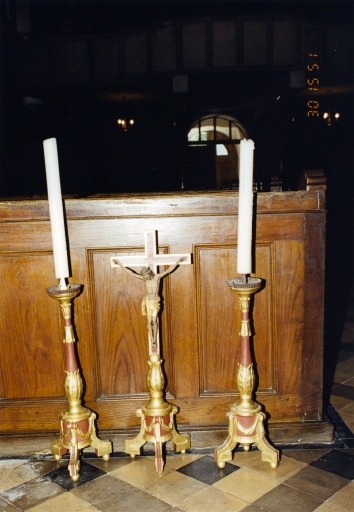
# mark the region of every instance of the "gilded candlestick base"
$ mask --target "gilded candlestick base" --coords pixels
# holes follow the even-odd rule
[[[214,452],[214,458],[219,468],[224,468],[226,461],[231,461],[233,457],[232,452],[238,444],[242,444],[244,451],[249,451],[250,445],[254,443],[261,452],[262,461],[269,462],[272,468],[275,469],[279,466],[279,451],[276,449],[267,441],[263,423],[266,416],[263,412],[258,412],[249,416],[242,416],[231,410],[228,414],[229,422],[228,436],[224,443]]]
[[[68,467],[69,473],[72,481],[78,481],[80,474],[80,468],[81,466],[79,458],[81,450],[90,446],[94,448],[96,455],[102,457],[104,461],[109,461],[112,450],[111,442],[101,440],[97,437],[95,425],[96,415],[94,412],[86,409],[87,413],[85,419],[75,418],[68,419],[66,413],[60,414],[61,426],[59,438],[51,443],[51,450],[55,460],[60,460],[62,456],[69,452],[70,457]]]
[[[148,385],[150,392],[150,399],[149,403],[136,411],[137,416],[141,418],[141,428],[139,434],[134,438],[125,440],[125,451],[133,458],[141,453],[141,448],[146,442],[150,442],[154,444],[155,452],[155,466],[158,473],[162,472],[164,467],[163,448],[164,443],[171,441],[176,452],[184,453],[190,446],[190,435],[180,435],[176,430],[174,423],[174,417],[178,411],[177,407],[164,401],[163,394],[164,380],[161,365],[162,361],[158,353],[152,353],[149,360]]]
[[[47,292],[49,296],[59,301],[64,320],[65,370],[64,368],[65,380],[64,385],[69,407],[67,411],[60,414],[60,434],[58,439],[51,443],[51,450],[54,456],[55,460],[60,460],[65,453],[69,452],[70,456],[68,467],[71,479],[75,482],[79,479],[80,473],[80,463],[79,456],[82,449],[91,446],[95,449],[96,454],[105,460],[109,460],[112,449],[111,442],[101,440],[97,437],[95,425],[96,414],[92,411],[86,408],[81,405],[81,397],[83,389],[82,379],[79,371],[74,348],[75,337],[71,320],[71,301],[81,292],[81,285],[68,285],[68,289],[62,289],[58,286],[47,288]]]
[[[238,444],[242,444],[245,451],[249,451],[250,445],[254,443],[261,452],[262,460],[270,463],[271,467],[275,469],[279,464],[279,452],[267,441],[263,423],[266,416],[261,410],[261,405],[253,400],[252,396],[255,380],[250,348],[250,338],[251,334],[249,313],[251,296],[261,289],[262,282],[259,278],[250,278],[246,281],[240,278],[236,278],[227,282],[230,288],[238,293],[241,309],[241,323],[239,335],[240,350],[237,377],[237,386],[239,393],[239,400],[231,407],[231,411],[227,414],[229,418],[228,436],[224,443],[214,451],[214,458],[219,468],[223,468],[226,462],[232,460],[233,456],[232,452]]]

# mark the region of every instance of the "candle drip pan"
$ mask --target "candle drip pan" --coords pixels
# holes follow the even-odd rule
[[[237,277],[226,281],[228,285],[231,289],[258,289],[261,287],[262,283],[262,279],[255,277],[248,277],[246,281],[241,277]]]

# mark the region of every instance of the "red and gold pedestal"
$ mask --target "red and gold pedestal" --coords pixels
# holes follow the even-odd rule
[[[228,414],[229,420],[228,436],[224,443],[214,451],[214,458],[219,468],[223,468],[226,462],[232,460],[233,456],[232,452],[238,444],[242,444],[245,451],[249,451],[250,445],[254,443],[261,452],[262,460],[270,463],[271,467],[275,469],[279,464],[279,451],[270,444],[266,438],[263,422],[267,416],[261,410],[261,405],[252,400],[252,396],[255,380],[250,348],[250,301],[252,296],[259,291],[262,285],[261,279],[250,277],[246,280],[238,277],[228,282],[230,289],[238,293],[241,310],[241,323],[239,335],[239,358],[237,376],[237,386],[239,393],[239,400],[231,406],[231,410]]]
[[[163,444],[171,440],[175,451],[183,453],[190,447],[190,436],[186,434],[180,434],[175,430],[174,417],[178,411],[177,407],[164,401],[163,397],[164,379],[161,366],[162,362],[157,352],[150,354],[148,363],[149,367],[147,381],[150,392],[150,400],[147,405],[136,411],[137,416],[141,418],[141,428],[139,434],[134,438],[125,440],[125,452],[133,458],[141,453],[141,447],[147,442],[153,443],[155,448],[155,466],[158,473],[162,472],[164,467]]]
[[[49,296],[59,301],[61,310],[64,320],[64,331],[65,363],[64,367],[65,379],[64,385],[69,407],[67,411],[60,414],[60,435],[58,439],[51,444],[51,450],[54,456],[55,460],[60,460],[65,453],[69,452],[70,457],[68,467],[71,479],[74,482],[78,480],[80,476],[80,463],[79,456],[82,449],[91,446],[95,449],[96,454],[105,460],[109,460],[112,449],[111,441],[101,441],[96,435],[96,429],[95,424],[96,414],[92,411],[86,408],[81,405],[81,397],[83,389],[83,385],[79,370],[74,347],[75,340],[71,318],[71,301],[81,292],[81,285],[69,285],[66,289],[62,289],[58,286],[47,288],[47,292]]]

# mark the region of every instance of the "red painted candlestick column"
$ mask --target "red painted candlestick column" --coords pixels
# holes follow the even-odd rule
[[[75,340],[71,317],[72,300],[79,294],[82,289],[81,285],[70,285],[65,289],[55,286],[46,289],[49,296],[59,301],[64,323],[64,372],[65,376],[64,387],[69,407],[67,411],[60,414],[60,437],[51,444],[51,450],[56,460],[60,460],[65,453],[70,452],[70,458],[68,467],[71,479],[76,482],[79,478],[80,466],[79,453],[81,449],[90,446],[95,447],[96,454],[105,460],[109,460],[112,449],[111,442],[98,439],[96,435],[95,426],[96,413],[80,405],[83,389],[83,385],[77,361],[74,344]]]
[[[262,406],[253,400],[252,395],[255,382],[250,346],[251,331],[250,326],[250,302],[253,295],[261,289],[262,283],[261,279],[251,277],[247,280],[239,278],[228,281],[230,289],[238,293],[241,311],[241,322],[239,336],[239,357],[237,375],[237,387],[239,394],[239,400],[231,406],[231,410],[228,414],[229,420],[228,437],[222,445],[214,451],[214,458],[219,468],[225,467],[225,462],[232,460],[232,452],[237,444],[242,444],[245,451],[249,450],[251,444],[254,443],[262,453],[262,460],[269,462],[272,468],[278,467],[279,461],[279,452],[266,440],[263,422],[265,415],[261,410]]]

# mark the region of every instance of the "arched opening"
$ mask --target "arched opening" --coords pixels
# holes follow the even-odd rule
[[[193,124],[188,133],[189,158],[190,166],[189,173],[195,173],[204,175],[199,182],[209,185],[201,188],[214,188],[219,189],[238,188],[239,160],[239,143],[241,139],[248,137],[247,131],[243,125],[236,119],[227,115],[214,114],[205,116],[201,118]],[[190,182],[196,182],[196,179],[191,179]]]

